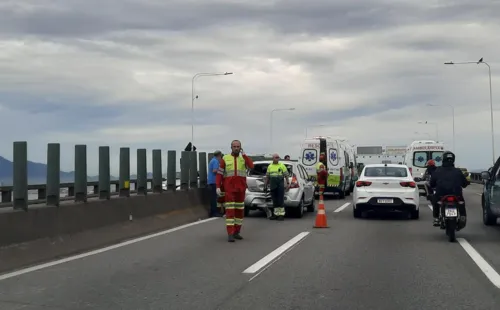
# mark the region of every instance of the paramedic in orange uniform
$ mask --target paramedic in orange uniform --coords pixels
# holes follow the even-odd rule
[[[247,169],[252,169],[254,165],[251,159],[246,155],[241,147],[241,142],[238,140],[233,140],[231,144],[231,154],[224,155],[221,161],[216,179],[217,194],[220,196],[222,193],[221,188],[223,184],[225,195],[226,226],[228,237],[228,242],[232,242],[243,239],[240,234],[244,213],[244,202],[247,185],[246,180]]]

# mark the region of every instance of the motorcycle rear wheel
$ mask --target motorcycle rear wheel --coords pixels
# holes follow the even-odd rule
[[[446,234],[448,237],[448,241],[451,242],[455,242],[456,240],[456,228],[457,224],[456,220],[452,219],[448,219],[447,221],[446,219]]]

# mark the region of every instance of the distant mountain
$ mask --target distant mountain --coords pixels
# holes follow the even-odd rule
[[[28,161],[28,184],[46,184],[46,176],[47,164],[39,163]],[[0,182],[3,186],[7,186],[12,185],[13,179],[13,163],[0,155]],[[61,183],[70,183],[74,182],[74,171],[69,172],[61,171],[60,174],[60,179]],[[99,176],[88,176],[88,182],[95,182],[99,180]],[[152,172],[147,172],[147,178],[152,180]],[[117,180],[120,178],[115,176],[111,175],[109,180]],[[137,179],[137,175],[134,174],[130,177],[132,180]],[[180,178],[180,172],[176,172],[176,179]],[[166,174],[163,174],[163,178],[166,178]]]
[[[46,178],[47,164],[39,163],[28,161],[28,184],[46,184]],[[5,186],[12,185],[13,179],[13,163],[0,155],[0,182]],[[69,172],[61,171],[60,174],[60,179],[61,183],[70,183],[74,182],[74,171]],[[98,176],[89,176],[87,181],[98,181]],[[112,176],[111,175],[111,180],[115,180],[119,178]]]

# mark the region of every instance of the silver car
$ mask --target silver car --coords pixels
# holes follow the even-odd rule
[[[287,168],[290,175],[289,181],[290,185],[289,191],[285,193],[285,206],[287,214],[291,214],[300,219],[304,213],[304,207],[309,212],[315,212],[314,187],[313,179],[311,179],[302,165],[295,161],[281,161]],[[245,213],[247,216],[250,210],[254,210],[273,211],[273,205],[269,191],[264,192],[264,179],[268,166],[272,163],[271,159],[266,161],[258,161],[254,162],[254,168],[247,171],[247,187],[245,201]]]

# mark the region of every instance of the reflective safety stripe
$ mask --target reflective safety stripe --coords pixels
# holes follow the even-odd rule
[[[317,214],[322,215],[326,214],[324,209],[319,209],[317,212]]]
[[[218,168],[217,173],[223,175],[224,175],[224,171],[226,171],[222,168]]]
[[[235,218],[234,220],[234,224],[237,225],[241,226],[243,222],[243,219],[239,218]]]
[[[225,208],[228,209],[235,209],[235,203],[233,202],[225,202]]]
[[[220,174],[222,174],[226,177],[237,176],[246,177],[247,172],[246,165],[244,158],[241,156],[235,157],[230,154],[228,154],[223,157],[223,159],[225,163],[225,169],[221,169],[224,171]]]
[[[243,202],[239,203],[241,202],[235,202],[237,203],[233,203],[235,209],[244,209],[244,204]]]
[[[275,208],[274,209],[274,214],[277,216],[285,216],[285,208],[281,207],[277,207]]]
[[[319,200],[319,204],[324,204],[324,200]]]
[[[225,222],[226,224],[226,226],[234,226],[235,224],[235,219],[231,218],[226,218]]]

